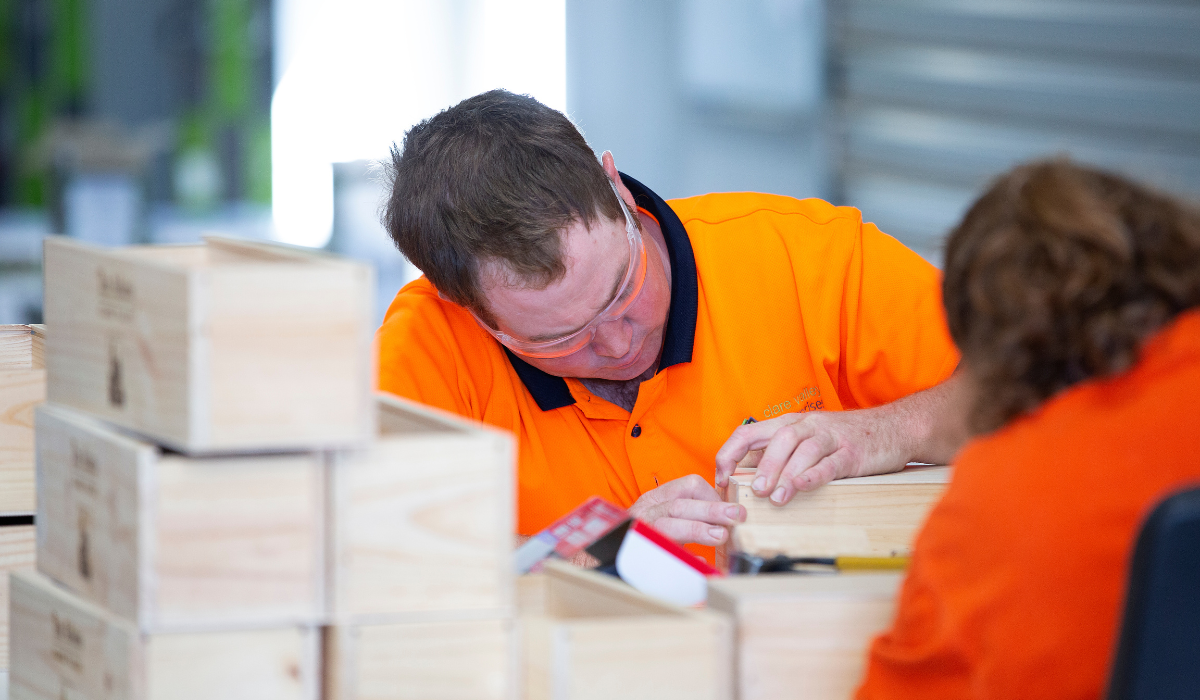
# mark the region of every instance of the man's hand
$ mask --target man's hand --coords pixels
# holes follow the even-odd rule
[[[723,502],[705,479],[697,475],[690,475],[666,483],[642,495],[629,509],[630,515],[648,523],[668,537],[679,543],[696,543],[712,546],[720,544],[729,536],[727,528],[744,521],[746,514],[745,508],[740,505]]]
[[[966,439],[966,432],[961,420],[964,381],[957,373],[940,385],[878,408],[839,412],[817,412],[786,414],[777,418],[738,427],[716,456],[716,484],[723,486],[741,460],[743,466],[757,466],[757,475],[750,486],[757,496],[769,498],[778,505],[786,504],[797,492],[812,490],[834,479],[899,471],[910,461],[947,463]]]

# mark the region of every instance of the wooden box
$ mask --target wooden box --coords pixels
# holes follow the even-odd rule
[[[870,641],[891,624],[901,575],[872,573],[827,575],[772,574],[757,576],[738,576],[709,580],[708,608],[730,614],[735,620],[737,641],[737,696],[739,700],[848,700],[861,682]]]
[[[371,392],[374,373],[371,359],[373,274],[369,266],[284,246],[209,237],[204,245],[101,248],[54,236],[45,242],[45,319],[53,330],[46,347],[49,401],[86,411],[188,454],[299,449],[352,445],[368,441],[373,426]]]
[[[10,700],[60,700],[64,698],[117,698],[129,700],[314,700],[319,697],[319,644],[315,629],[298,627],[225,632],[142,634],[135,626],[74,595],[46,577],[35,573],[16,573],[11,578],[13,648],[10,675]]]
[[[835,480],[808,493],[799,493],[786,505],[778,506],[754,494],[750,486],[756,474],[755,470],[737,470],[721,493],[726,501],[743,504],[747,511],[746,523],[735,528],[730,543],[718,550],[718,561],[722,563],[733,550],[767,555],[778,553],[817,556],[857,555],[883,556],[907,554],[918,530],[948,484],[951,472],[950,466],[909,467],[893,474]]]
[[[325,463],[320,453],[193,458],[165,452],[75,411],[47,403],[37,409],[38,503],[38,569],[85,597],[148,631],[288,624],[316,624],[324,615],[324,571]]]
[[[45,399],[46,387],[46,373],[43,362],[44,326],[0,325],[0,515],[30,514],[35,510],[33,437],[33,407]]]
[[[520,599],[523,605],[520,618],[524,695],[529,700],[607,700],[611,698],[667,700],[732,699],[732,622],[725,615],[703,610],[679,608],[646,596],[612,577],[551,560],[542,573],[522,577]]]
[[[0,526],[0,669],[7,669],[9,658],[9,607],[8,580],[10,571],[32,571],[35,567],[35,539],[34,526],[30,525]]]
[[[512,614],[514,569],[512,548],[515,508],[515,446],[511,435],[412,402],[381,395],[379,399],[379,437],[365,450],[335,453],[331,467],[331,608],[335,620],[343,623],[386,622],[421,614],[444,620],[447,615],[469,617],[504,617]]]
[[[325,700],[515,700],[517,675],[513,623],[512,618],[487,618],[478,620],[420,621],[362,625],[336,625],[325,629]]]

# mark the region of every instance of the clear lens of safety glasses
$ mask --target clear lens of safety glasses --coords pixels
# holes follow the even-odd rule
[[[571,334],[554,340],[534,342],[522,340],[490,328],[487,324],[479,323],[503,344],[518,354],[540,359],[562,357],[578,351],[592,341],[599,326],[604,323],[620,319],[637,300],[645,283],[647,267],[647,254],[643,238],[636,221],[617,191],[614,184],[610,183],[626,219],[626,230],[630,248],[630,259],[625,276],[617,294],[604,310],[585,326]]]

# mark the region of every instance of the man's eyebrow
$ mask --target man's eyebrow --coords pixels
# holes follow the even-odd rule
[[[595,313],[598,314],[609,306],[616,297],[628,271],[629,262],[624,263],[615,279],[611,291],[606,300]],[[542,334],[534,336],[528,339],[529,342],[543,342],[557,339],[569,336],[581,330],[594,320],[595,316],[590,320],[575,328],[565,332],[552,334]]]

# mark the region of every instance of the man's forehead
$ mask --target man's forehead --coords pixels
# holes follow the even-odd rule
[[[612,298],[624,277],[629,260],[628,240],[622,226],[618,234],[611,225],[603,227],[593,225],[590,230],[582,226],[568,230],[564,237],[563,258],[565,273],[561,278],[539,284],[522,278],[503,262],[495,262],[481,266],[481,285],[493,313],[503,325],[512,326],[511,330],[528,332],[528,340],[534,335],[558,336],[571,331],[603,309]]]
[[[574,273],[591,271],[598,266],[603,268],[606,261],[612,266],[624,263],[628,254],[628,239],[623,223],[618,227],[616,222],[600,218],[588,226],[577,220],[560,232],[561,240],[560,254],[566,273],[563,277],[551,280],[531,279],[514,270],[508,261],[498,258],[482,259],[479,264],[480,284],[485,294],[498,287],[527,291],[539,291],[560,284]]]

